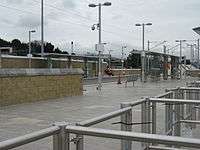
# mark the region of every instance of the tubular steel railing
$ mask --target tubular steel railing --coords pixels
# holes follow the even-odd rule
[[[172,150],[178,149],[182,147],[200,148],[200,139],[186,138],[181,137],[181,124],[187,124],[192,128],[196,128],[196,124],[200,124],[197,118],[200,118],[200,114],[199,110],[200,102],[199,100],[200,96],[200,88],[194,87],[180,87],[178,88],[170,89],[166,90],[166,93],[159,95],[155,97],[147,97],[137,101],[133,102],[121,103],[121,107],[120,109],[107,114],[71,125],[65,122],[55,123],[52,127],[12,139],[0,142],[0,150],[6,150],[18,147],[47,137],[53,136],[53,150],[70,150],[70,142],[74,142],[76,145],[76,150],[84,150],[84,135],[106,138],[119,139],[121,140],[121,150],[132,150],[132,141],[135,141],[143,143],[141,149],[167,149],[165,150],[174,149]],[[116,117],[120,117],[121,131],[94,128],[90,127],[92,126]],[[157,120],[158,120],[157,116],[160,111],[158,106],[163,105],[164,104],[164,120],[165,135],[158,134]],[[133,111],[135,106],[141,106],[141,122],[137,123],[133,123]],[[132,131],[132,126],[136,124],[141,124],[141,133],[137,133]],[[76,134],[76,137],[70,140],[71,134]],[[163,146],[157,145],[159,144]]]

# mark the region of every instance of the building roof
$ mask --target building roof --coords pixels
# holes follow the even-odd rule
[[[197,28],[193,28],[193,29],[196,33],[200,35],[200,27],[195,27]]]
[[[177,57],[178,59],[179,56],[167,54],[157,52],[149,51],[145,51],[146,54],[154,55],[158,55],[162,56],[166,55],[164,56]],[[132,50],[131,53],[137,54],[141,54],[142,51],[136,50]]]

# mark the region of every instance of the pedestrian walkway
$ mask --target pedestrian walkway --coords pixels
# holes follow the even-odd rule
[[[170,81],[164,81],[144,83],[136,82],[133,88],[132,83],[128,83],[128,87],[124,89],[124,84],[118,85],[115,83],[107,83],[103,84],[102,91],[96,91],[96,85],[84,85],[84,96],[72,97],[68,97],[60,99],[40,102],[23,104],[5,107],[0,108],[0,141],[26,134],[41,129],[48,127],[55,122],[60,121],[66,121],[71,123],[80,121],[98,116],[110,112],[119,108],[121,102],[127,102],[134,101],[146,96],[154,96],[164,92],[165,89],[180,86],[185,86],[186,80],[179,81],[175,80]],[[103,139],[87,138],[88,144],[86,144],[86,150],[102,149],[102,146],[104,146],[104,150],[119,149],[120,141],[116,140],[107,140]],[[29,149],[51,149],[50,138],[36,143],[29,144],[23,147],[18,148],[21,150]],[[98,127],[112,129],[119,129],[120,125],[112,125],[113,122],[120,121],[116,118],[108,121],[108,122],[97,125],[94,127]],[[194,79],[189,79],[186,81],[193,80]],[[137,115],[136,118],[141,116]],[[134,111],[139,111],[139,109]]]

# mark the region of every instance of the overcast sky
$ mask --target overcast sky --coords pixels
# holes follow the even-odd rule
[[[127,53],[133,48],[141,49],[141,28],[134,25],[137,23],[144,23],[151,22],[154,24],[145,28],[145,40],[156,41],[161,41],[165,40],[168,41],[167,45],[175,46],[175,39],[196,39],[200,37],[191,30],[194,27],[200,26],[200,0],[109,0],[112,2],[112,6],[102,8],[102,26],[103,30],[102,35],[102,41],[109,43],[106,48],[115,50],[112,53],[120,55],[121,45],[128,45],[126,52]],[[74,41],[76,50],[80,52],[85,51],[93,51],[94,44],[98,42],[98,31],[92,31],[91,28],[92,24],[97,23],[98,12],[98,8],[89,8],[87,4],[91,3],[106,2],[102,0],[45,0],[45,41],[50,41],[63,49],[69,49],[70,41]],[[32,39],[35,40],[40,40],[40,0],[1,0],[0,5],[1,9],[0,18],[0,38],[10,40],[17,38],[26,42],[28,41],[28,30],[35,29],[37,32],[33,34]],[[157,43],[152,43],[152,47]]]

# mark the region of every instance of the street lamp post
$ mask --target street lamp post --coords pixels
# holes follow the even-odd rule
[[[101,7],[104,6],[111,6],[111,3],[109,2],[104,2],[106,3],[101,4],[103,3],[95,4],[89,4],[89,7],[99,7],[99,15],[98,20],[99,18],[98,24],[96,24],[97,26],[98,31],[99,29],[99,43],[98,41],[99,46],[102,45],[101,36],[101,32],[102,28],[101,23]],[[100,90],[101,90],[102,84],[102,77],[101,66],[102,62],[101,57],[102,49],[98,49],[99,62],[98,65],[99,70],[98,73],[98,84],[97,89]],[[96,29],[95,28],[95,27],[93,24],[92,30]]]
[[[28,54],[29,62],[29,68],[31,68],[31,33],[35,33],[36,31],[35,30],[31,30],[30,32],[29,30],[29,50]]]
[[[108,65],[110,69],[111,67],[111,52],[114,50],[109,50],[109,64]]]
[[[150,26],[153,24],[151,23],[145,23],[147,24],[141,23],[143,24],[136,24],[136,26],[142,26],[142,46],[141,61],[142,66],[141,75],[142,73],[141,81],[144,82],[145,82],[145,50],[144,45],[145,41],[144,36],[145,36],[145,32],[144,29],[145,31],[145,26]]]
[[[180,46],[180,50],[179,63],[180,67],[179,65],[180,69],[180,79],[182,79],[182,66],[181,68],[182,60],[182,46],[183,42],[186,42],[186,40],[177,40],[174,42],[178,42]]]
[[[41,55],[43,58],[44,54],[44,0],[41,0]]]
[[[197,42],[197,55],[198,59],[197,57],[198,66],[200,66],[200,62],[199,58],[200,52],[199,53],[200,47],[200,39],[198,39]]]
[[[127,46],[122,46],[122,52],[121,61],[122,65],[121,68],[122,68],[122,72],[123,72],[124,66],[124,50],[126,47]]]

